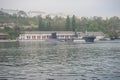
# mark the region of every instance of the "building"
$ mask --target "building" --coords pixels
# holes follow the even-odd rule
[[[18,40],[35,40],[44,41],[51,38],[51,33],[56,33],[57,34],[57,38],[60,39],[72,39],[74,35],[74,32],[70,31],[28,31],[24,32],[24,34],[21,34],[18,38]],[[98,40],[104,38],[105,34],[104,36],[104,33],[100,32],[87,32],[87,35],[92,35],[96,36],[96,40]],[[86,33],[81,32],[77,32],[79,40],[80,39],[84,38],[82,37],[86,35]]]
[[[71,39],[72,38],[74,33],[71,31],[28,31],[23,34],[21,34],[18,38],[18,40],[38,40],[43,41],[48,39],[51,38],[51,33],[52,33],[56,32],[58,40],[59,39]]]

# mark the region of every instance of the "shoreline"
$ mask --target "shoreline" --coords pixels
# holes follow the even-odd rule
[[[0,40],[0,42],[17,42],[19,40]]]

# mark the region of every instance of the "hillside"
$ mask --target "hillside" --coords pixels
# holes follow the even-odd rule
[[[67,16],[65,17],[67,18],[58,16],[52,17],[49,15],[45,15],[47,16],[43,18],[42,16],[28,17],[27,15],[23,16],[22,15],[26,13],[21,12],[21,15],[20,12],[18,16],[18,14],[13,14],[13,15],[0,11],[0,28],[1,32],[5,32],[9,34],[9,32],[9,30],[13,30],[11,31],[10,32],[11,32],[16,30],[16,26],[19,31],[18,32],[28,31],[28,30],[32,31],[36,30],[41,31],[49,31],[53,30],[58,31],[72,31],[76,30],[79,31],[83,31],[83,32],[87,30],[88,31],[101,31],[107,34],[108,34],[109,37],[116,37],[120,36],[120,18],[116,16],[115,16],[108,18],[104,19],[101,17],[99,17],[95,16],[90,18],[86,17],[83,17],[79,18],[74,15],[71,17]]]

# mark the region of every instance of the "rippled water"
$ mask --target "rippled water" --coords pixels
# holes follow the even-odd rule
[[[105,42],[98,42],[90,44],[85,44],[65,43],[58,43],[50,44],[52,43],[34,42],[0,42],[0,80],[120,80],[120,41],[107,41]]]

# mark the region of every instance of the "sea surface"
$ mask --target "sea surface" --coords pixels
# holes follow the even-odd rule
[[[101,41],[93,43],[85,43],[81,44],[77,43],[63,43],[51,43],[35,41],[11,42],[0,42],[0,80],[120,80],[120,41],[116,40],[114,41]]]

